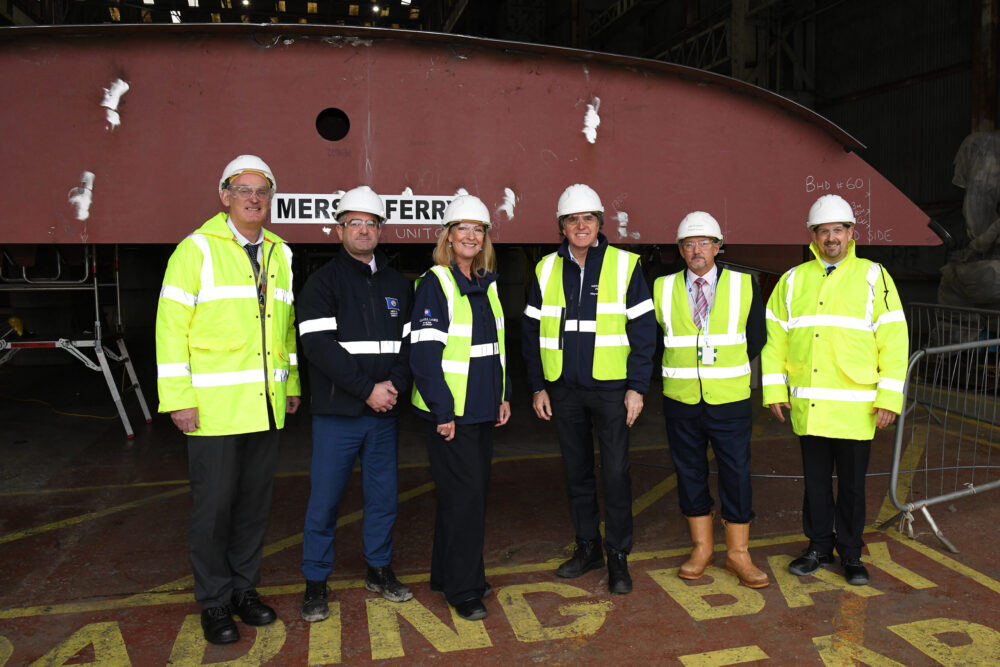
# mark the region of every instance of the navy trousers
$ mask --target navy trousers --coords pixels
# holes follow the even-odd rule
[[[332,570],[335,559],[335,540],[339,505],[356,461],[360,457],[363,494],[364,498],[362,526],[363,551],[366,562],[375,567],[390,565],[392,558],[392,531],[397,512],[397,470],[398,432],[397,419],[393,417],[313,415],[313,450],[310,471],[311,491],[306,513],[303,537],[303,558],[302,571],[307,580],[324,581]]]
[[[718,469],[718,493],[721,503],[721,518],[733,523],[749,523],[755,516],[752,507],[752,495],[750,471],[750,440],[752,421],[751,411],[735,411],[729,416],[711,415],[706,409],[687,417],[672,415],[665,404],[666,431],[677,477],[679,504],[683,515],[690,517],[707,515],[713,508],[714,502],[709,486],[708,445],[712,446]]]
[[[599,539],[600,516],[594,467],[594,447],[593,430],[596,430],[600,452],[605,504],[605,545],[608,550],[629,552],[633,545],[633,525],[628,430],[626,426],[625,390],[569,390],[557,383],[547,385],[566,475],[571,516],[578,541]]]
[[[800,436],[800,443],[805,481],[803,505],[803,531],[810,541],[809,548],[828,555],[835,548],[842,559],[858,559],[861,554],[866,513],[865,482],[870,455],[871,441],[839,439],[816,436]],[[835,470],[837,475],[837,496],[834,500],[832,477]]]

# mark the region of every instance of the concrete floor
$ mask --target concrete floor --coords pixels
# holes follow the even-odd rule
[[[553,569],[570,551],[573,534],[554,429],[534,418],[523,391],[516,395],[511,423],[497,434],[485,552],[488,578],[496,594],[486,599],[489,618],[475,623],[454,618],[442,596],[427,588],[435,498],[420,432],[411,414],[403,418],[394,568],[416,593],[411,603],[391,604],[364,590],[360,543],[361,489],[356,473],[342,504],[331,619],[311,626],[298,617],[303,585],[300,569],[302,520],[309,490],[310,435],[308,412],[292,418],[285,434],[264,561],[261,593],[278,611],[280,622],[257,630],[241,624],[239,643],[218,648],[202,641],[185,548],[189,501],[184,440],[164,415],[145,426],[132,403],[137,436],[126,440],[100,376],[77,365],[0,366],[0,665],[63,664],[151,665],[236,664],[310,665],[402,661],[418,664],[677,664],[707,666],[765,662],[777,665],[1000,665],[1000,549],[994,539],[1000,508],[995,491],[934,509],[934,518],[962,553],[948,553],[918,516],[913,540],[881,524],[896,513],[887,499],[891,434],[879,433],[874,446],[868,488],[870,586],[846,587],[837,566],[810,577],[792,577],[784,567],[806,544],[801,528],[798,440],[760,408],[754,422],[755,521],[751,532],[753,560],[772,577],[772,586],[756,591],[741,587],[723,569],[725,545],[718,545],[717,567],[699,582],[684,582],[675,575],[689,548],[687,529],[678,512],[673,469],[666,446],[658,393],[652,392],[632,435],[635,548],[629,560],[636,590],[627,596],[610,596],[604,570],[571,581],[555,578]],[[155,407],[155,384],[144,376],[148,400]]]

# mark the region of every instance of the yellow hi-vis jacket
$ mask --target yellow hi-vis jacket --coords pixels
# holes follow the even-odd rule
[[[639,259],[638,255],[608,245],[605,250],[599,277],[595,320],[565,320],[566,303],[562,276],[564,259],[556,252],[542,258],[535,267],[542,301],[539,315],[539,344],[544,378],[552,383],[562,377],[563,361],[562,336],[564,331],[595,332],[595,340],[592,372],[595,380],[621,380],[627,378],[627,361],[631,349],[626,331],[627,320],[647,312],[652,305],[647,299],[636,312],[628,313],[626,305],[626,292]]]
[[[662,359],[663,395],[686,404],[698,404],[701,400],[714,405],[744,400],[750,397],[750,365],[747,350],[746,324],[752,301],[751,275],[744,273],[720,269],[713,305],[709,315],[707,336],[698,330],[691,315],[684,271],[655,279],[653,292],[656,318],[663,330],[664,351]],[[702,365],[699,356],[699,348],[707,344],[715,349],[715,359],[712,365]]]
[[[856,257],[854,240],[849,242],[845,259],[828,276],[816,244],[809,246],[816,258],[791,269],[782,276],[766,305],[767,341],[762,353],[763,404],[790,402],[793,431],[798,435],[812,435],[845,439],[870,440],[874,435],[876,419],[874,407],[901,413],[908,354],[908,330],[894,282],[881,265]]]
[[[429,270],[439,281],[448,305],[448,331],[443,337],[438,329],[411,329],[411,343],[417,343],[423,340],[437,340],[444,343],[441,364],[445,381],[454,399],[454,413],[457,418],[464,415],[469,378],[470,358],[499,355],[502,382],[500,396],[506,396],[506,364],[504,316],[495,281],[487,287],[487,295],[495,321],[497,342],[472,346],[473,313],[467,296],[462,295],[450,267],[436,264]],[[414,382],[411,392],[411,403],[419,409],[431,412]]]
[[[282,239],[265,229],[262,247],[261,275],[266,281],[266,302],[260,309],[252,266],[245,250],[238,244],[227,224],[227,213],[219,213],[179,244],[169,259],[159,298],[156,320],[156,348],[160,413],[198,407],[199,428],[190,435],[206,436],[227,435],[268,430],[267,400],[271,403],[277,427],[283,428],[287,396],[300,396],[296,349],[292,287],[291,251]]]

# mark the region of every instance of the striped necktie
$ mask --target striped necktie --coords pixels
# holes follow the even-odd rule
[[[699,329],[704,330],[709,310],[707,300],[704,289],[707,283],[703,278],[699,277],[694,281],[695,287],[695,322]]]
[[[254,273],[255,279],[259,277],[260,267],[258,260],[258,251],[260,244],[247,243],[243,246],[250,260]]]

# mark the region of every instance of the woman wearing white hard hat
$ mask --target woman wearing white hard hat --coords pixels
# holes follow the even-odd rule
[[[459,195],[446,208],[434,256],[435,265],[418,281],[412,317],[410,362],[414,377],[412,402],[427,424],[428,454],[437,496],[430,588],[443,593],[459,615],[467,620],[483,619],[487,613],[481,599],[489,594],[482,554],[484,540],[486,500],[493,446],[493,427],[504,425],[510,417],[509,382],[505,366],[504,318],[497,291],[493,248],[488,234],[491,226],[488,208],[475,196]]]

